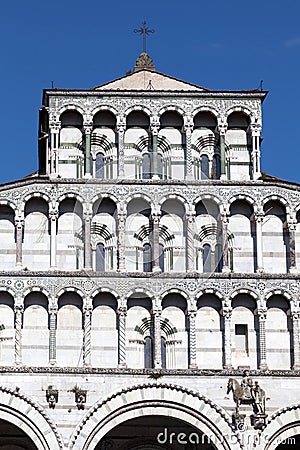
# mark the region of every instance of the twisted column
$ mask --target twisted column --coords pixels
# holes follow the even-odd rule
[[[195,223],[195,213],[190,214],[186,215],[186,222],[187,240],[186,244],[187,248],[187,270],[192,273],[195,269],[195,249],[194,245]]]
[[[152,311],[153,328],[154,334],[154,368],[158,369],[162,367],[161,354],[161,309],[159,308],[154,308]]]
[[[161,270],[159,262],[159,231],[160,215],[157,213],[153,213],[152,216],[152,223],[153,231],[152,236],[153,260],[153,264],[152,271],[155,272],[161,272]]]
[[[91,325],[92,309],[90,306],[86,306],[83,311],[83,322],[84,327],[83,340],[83,364],[86,368],[87,367],[91,366]]]
[[[50,229],[50,269],[56,269],[57,265],[57,221],[59,216],[58,205],[56,205],[49,209]]]
[[[266,327],[267,309],[265,308],[259,308],[257,311],[258,320],[259,324],[259,349],[260,353],[259,364],[259,369],[262,370],[267,370],[268,368],[267,364],[266,349]]]
[[[192,150],[191,144],[192,140],[192,137],[193,125],[191,124],[186,124],[184,128],[185,133],[186,147],[186,179],[188,180],[192,180],[193,178],[193,171]]]
[[[118,269],[122,272],[126,271],[125,264],[125,242],[126,220],[126,213],[122,211],[120,212],[119,212],[117,218],[118,216]]]
[[[264,216],[264,215],[263,211],[259,211],[255,214],[256,230],[256,245],[257,263],[257,267],[256,271],[261,274],[264,270],[263,265],[263,247],[262,228]]]
[[[227,213],[223,213],[221,216],[222,232],[222,239],[223,247],[222,252],[223,250],[223,265],[222,272],[230,272],[229,259],[229,253],[228,232],[228,227],[229,219]]]
[[[86,205],[84,215],[84,267],[87,271],[92,269],[91,262],[91,230],[92,212],[90,209],[90,205]]]
[[[118,158],[119,162],[118,169],[118,175],[121,179],[125,177],[124,156],[124,139],[126,127],[125,123],[121,123],[117,125],[118,141]]]
[[[188,316],[189,332],[189,369],[193,369],[197,368],[196,351],[196,318],[197,312],[195,311],[188,311],[187,316]]]
[[[300,311],[292,311],[291,314],[293,330],[293,370],[300,370],[300,332],[299,327]]]
[[[218,128],[220,139],[220,170],[221,174],[220,178],[221,180],[225,180],[227,179],[226,174],[226,165],[225,144],[225,137],[227,129],[227,123],[225,118],[221,118],[218,124]]]
[[[23,314],[24,310],[23,305],[16,305],[14,309],[15,315],[15,364],[17,365],[21,365],[22,363],[22,328]]]
[[[92,126],[90,125],[86,125],[84,126],[85,140],[85,178],[91,178],[91,140]]]
[[[229,306],[224,306],[222,310],[222,314],[224,319],[224,368],[227,369],[231,369],[232,367],[232,347],[231,330],[232,312],[232,308]]]
[[[20,215],[15,218],[15,222],[16,242],[16,268],[21,270],[22,266],[22,261],[23,257],[22,250],[23,239],[24,223],[24,219],[23,215]]]
[[[51,365],[55,365],[56,363],[56,339],[57,319],[57,311],[58,311],[56,306],[52,306],[49,311],[49,317],[50,315],[49,322],[49,364]]]
[[[126,367],[126,322],[127,308],[124,306],[118,308],[117,312],[118,316],[118,367],[123,368],[121,367]]]
[[[296,222],[292,221],[291,222],[287,222],[288,231],[289,235],[289,252],[290,256],[289,263],[289,273],[293,273],[297,272],[296,259],[295,242],[296,226]]]

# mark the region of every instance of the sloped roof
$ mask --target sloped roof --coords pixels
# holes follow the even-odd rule
[[[145,69],[129,74],[96,87],[91,90],[122,90],[126,91],[131,90],[137,91],[142,90],[169,91],[208,91],[210,90],[200,86],[180,80],[171,76],[158,72]]]

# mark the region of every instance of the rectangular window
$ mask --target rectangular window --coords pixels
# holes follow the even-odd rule
[[[248,335],[248,325],[246,324],[236,324],[235,327],[235,347],[237,351],[241,351],[245,352],[249,357]]]

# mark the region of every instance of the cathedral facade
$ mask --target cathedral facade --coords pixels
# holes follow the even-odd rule
[[[45,89],[39,115],[39,170],[30,176],[0,186],[0,450],[179,450],[284,449],[299,444],[300,426],[300,289],[300,186],[265,174],[260,167],[262,117],[261,108],[267,91],[213,91],[157,72],[148,54],[142,52],[133,71],[125,76],[89,90]]]

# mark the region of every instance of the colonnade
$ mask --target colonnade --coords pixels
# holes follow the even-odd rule
[[[185,254],[185,262],[179,272],[187,272],[200,271],[195,267],[196,255],[195,237],[197,233],[195,226],[196,213],[193,205],[189,205],[183,219],[184,224]],[[125,245],[127,212],[124,205],[118,205],[115,216],[116,222],[116,243],[115,256],[117,260],[113,267],[122,272],[126,270],[126,252]],[[263,221],[266,216],[262,208],[253,206],[256,210],[253,214],[251,220],[255,225],[255,233],[253,258],[257,257],[255,271],[259,273],[264,271],[263,250],[264,252],[263,227]],[[219,239],[219,243],[222,247],[222,272],[230,272],[229,243],[230,230],[229,227],[229,221],[230,217],[229,206],[223,205],[220,211],[218,222],[220,223],[221,233]],[[84,269],[88,270],[92,270],[92,243],[91,225],[93,218],[92,204],[84,204],[82,216],[84,243]],[[161,270],[159,266],[160,222],[163,213],[158,205],[152,207],[152,211],[149,221],[150,226],[152,230],[152,272],[158,272]],[[50,254],[49,269],[57,269],[57,236],[59,212],[59,204],[50,203],[48,217],[49,221],[50,245]],[[294,215],[288,215],[284,224],[288,237],[288,243],[286,259],[289,273],[297,272],[297,267],[295,243],[296,229],[297,222]],[[16,268],[22,269],[22,246],[25,230],[24,228],[25,220],[23,211],[16,211],[14,220],[15,228],[16,256]]]
[[[59,154],[60,142],[59,136],[62,125],[60,119],[49,123],[49,133],[50,139],[46,145],[46,149],[48,165],[46,172],[54,177],[58,175]],[[220,180],[230,179],[227,166],[230,156],[226,150],[226,133],[229,125],[224,117],[215,117],[216,126],[214,131],[215,141],[219,143],[220,161]],[[185,150],[185,179],[190,180],[194,180],[193,169],[192,142],[192,133],[195,128],[193,118],[189,116],[182,117],[183,124],[181,132],[182,133]],[[251,144],[249,149],[251,158],[252,172],[251,179],[255,180],[259,178],[260,174],[260,139],[261,125],[254,121],[249,124],[248,133],[250,137]],[[121,179],[125,177],[125,133],[127,128],[126,117],[117,116],[116,119],[115,133],[116,133],[117,158],[117,177]],[[160,127],[160,118],[157,116],[151,116],[149,130],[149,142],[151,142],[152,158],[153,158],[152,175],[152,179],[159,179],[158,166],[158,161],[159,145],[158,138]],[[83,120],[82,131],[83,135],[82,142],[85,148],[84,159],[84,178],[91,178],[91,149],[92,135],[94,127],[93,122]],[[212,165],[212,160],[210,157],[210,169]]]
[[[221,328],[223,337],[222,356],[224,369],[231,369],[233,356],[233,341],[234,328],[232,322],[232,301],[228,296],[222,299],[222,308],[219,313],[223,324]],[[258,369],[263,370],[268,370],[268,358],[266,332],[266,322],[268,314],[267,304],[265,300],[258,300],[258,305],[254,313],[258,322],[257,332],[258,336],[256,352]],[[127,326],[127,300],[119,297],[116,311],[117,317],[117,325],[118,347],[117,352],[118,368],[127,368],[127,351],[128,347]],[[187,362],[190,369],[197,369],[197,347],[199,343],[197,336],[196,323],[197,309],[195,301],[192,297],[185,312],[186,318],[186,329],[188,340],[188,345],[186,349],[188,356]],[[158,369],[162,367],[161,341],[162,333],[162,298],[158,296],[153,299],[153,305],[151,313],[153,348],[153,368]],[[82,321],[83,339],[82,344],[83,366],[88,367],[92,366],[91,356],[92,352],[91,336],[92,330],[92,316],[93,310],[92,299],[84,298],[82,313]],[[290,318],[292,326],[291,334],[292,368],[300,371],[300,310],[291,305],[290,309],[287,313]],[[16,297],[14,309],[14,360],[16,365],[22,365],[22,339],[24,307],[20,297]],[[49,305],[48,311],[49,337],[49,365],[57,366],[56,349],[57,318],[58,308],[53,298]],[[209,360],[205,368],[210,369]],[[214,339],[213,334],[210,339]]]

